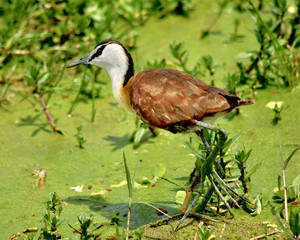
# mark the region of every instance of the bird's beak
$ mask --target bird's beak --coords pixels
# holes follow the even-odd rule
[[[67,65],[66,68],[70,68],[80,64],[83,64],[87,62],[89,58],[90,54],[89,54],[87,55],[86,55],[82,57],[81,58],[74,61]]]

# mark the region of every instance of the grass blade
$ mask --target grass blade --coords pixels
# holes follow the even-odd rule
[[[127,181],[128,190],[129,194],[129,199],[127,220],[126,229],[126,235],[125,239],[128,240],[129,236],[129,232],[130,220],[131,215],[132,199],[133,192],[132,189],[133,181],[131,179],[130,172],[128,166],[127,161],[124,150],[123,152],[123,158],[125,169]],[[134,174],[134,178],[137,170],[137,164],[136,167]],[[138,165],[138,162],[137,163]]]
[[[181,189],[185,190],[185,191],[189,190],[183,186],[180,185],[176,183],[171,180],[168,179],[164,177],[159,177],[159,178],[164,180],[172,184],[173,184]]]
[[[132,197],[132,185],[130,173],[127,163],[127,159],[126,158],[124,150],[123,152],[123,158],[125,169],[127,181],[128,191],[129,193],[129,197]]]
[[[81,85],[77,94],[74,101],[73,102],[68,112],[68,114],[72,114],[73,110],[74,110],[75,106],[77,103],[79,99],[79,97],[85,85],[86,74],[87,72],[87,67],[85,67],[83,76],[82,78]]]
[[[300,148],[300,147],[299,147],[295,149],[284,162],[283,169],[286,170],[286,168],[289,162],[293,156]]]
[[[158,208],[148,203],[144,202],[139,202],[142,204],[144,204],[152,208],[154,208],[154,209],[167,217],[171,217],[169,215]]]
[[[65,61],[65,63],[57,80],[52,88],[52,90],[56,90],[55,89],[61,80],[64,74],[66,67],[67,63]],[[52,96],[53,91],[50,91],[47,98],[46,103],[47,104],[48,104]]]

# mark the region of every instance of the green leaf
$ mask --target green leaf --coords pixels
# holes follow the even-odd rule
[[[293,181],[293,185],[300,185],[300,175],[298,175]]]
[[[283,168],[285,170],[289,162],[293,156],[300,148],[300,147],[296,148],[289,156],[286,160],[285,160]]]
[[[289,212],[289,222],[290,228],[294,235],[295,236],[299,236],[300,234],[300,212],[294,210],[296,209],[292,208],[291,209]]]
[[[185,190],[186,191],[188,190],[183,186],[180,185],[176,183],[171,180],[168,179],[164,177],[159,177],[162,179],[166,181],[171,183],[172,184],[173,184],[181,189]]]
[[[136,131],[134,135],[134,146],[137,147],[141,141],[146,129],[149,127],[147,125],[142,123]]]
[[[262,18],[259,12],[251,0],[249,0],[249,2],[252,7],[253,12],[255,13],[257,17],[255,17],[249,10],[248,12],[251,16],[256,22],[257,24],[261,25],[268,35],[272,41],[271,42],[271,43],[274,48],[276,57],[277,57],[279,63],[280,69],[280,70],[284,76],[285,80],[284,81],[291,87],[293,87],[293,84],[290,72],[293,67],[293,60],[289,58],[284,48],[271,30],[268,25]]]
[[[233,176],[229,177],[228,177],[222,180],[225,182],[227,182],[238,181],[240,176],[242,175],[240,174],[236,175]]]
[[[125,169],[127,181],[128,191],[129,193],[129,197],[132,197],[132,185],[130,173],[127,163],[126,156],[125,157],[125,153],[123,150],[123,158]]]
[[[151,185],[152,183],[152,181],[146,177],[144,176],[143,176],[140,182],[141,185]]]
[[[272,214],[275,216],[280,227],[286,235],[292,239],[296,240],[296,239],[289,231],[282,223],[276,212],[275,208],[273,207],[270,209],[272,210]]]
[[[289,201],[295,201],[300,195],[300,185],[290,185],[287,190],[287,196]]]
[[[201,158],[201,155],[195,150],[190,142],[184,142],[184,144],[192,154],[193,154],[197,157]]]
[[[277,178],[278,188],[280,191],[282,184],[283,178],[281,174],[279,174]]]
[[[245,179],[247,181],[249,181],[252,174],[254,174],[260,167],[262,163],[261,161],[260,163],[258,163],[246,174]]]
[[[181,205],[182,205],[186,196],[186,191],[180,190],[176,192],[175,199],[175,203]]]
[[[138,239],[142,239],[144,236],[146,232],[145,228],[141,228],[143,229],[137,230],[134,232],[135,236],[137,236]]]
[[[33,87],[37,85],[36,84],[34,80],[31,76],[27,75],[26,74],[25,79],[28,85]]]
[[[73,226],[68,223],[69,227],[71,228],[76,232],[80,234],[82,233],[77,229],[73,227]]]
[[[235,56],[235,58],[243,58],[241,59],[253,57],[257,55],[258,53],[258,51],[245,51],[247,52],[242,52]]]
[[[50,73],[49,72],[45,72],[45,74],[44,72],[38,82],[38,85],[41,86],[46,82],[50,75]]]
[[[103,223],[98,223],[98,224],[91,228],[91,232],[92,232],[98,229],[103,226]]]
[[[226,153],[234,144],[242,135],[240,134],[228,140],[225,144],[223,150],[224,153]]]
[[[163,175],[164,175],[166,171],[166,167],[161,163],[158,163],[155,168],[154,173],[154,178],[152,182],[153,183],[155,183],[156,182],[158,178],[163,177]]]
[[[40,227],[37,232],[34,236],[33,240],[39,240],[40,238],[40,237],[42,230]]]
[[[257,195],[254,201],[255,207],[255,211],[249,215],[255,216],[260,214],[262,209],[261,200],[260,202],[259,195]]]
[[[198,231],[199,239],[202,240],[211,240],[216,239],[216,238],[212,236],[212,234],[214,231],[214,229],[209,230],[203,227],[203,229],[201,226],[199,229],[198,227]]]

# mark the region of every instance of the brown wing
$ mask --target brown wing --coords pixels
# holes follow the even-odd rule
[[[131,79],[129,88],[131,104],[139,117],[146,123],[152,126],[166,129],[175,124],[184,124],[186,125],[194,123],[195,119],[200,121],[204,117],[219,112],[228,111],[238,105],[239,98],[234,96],[223,90],[209,85],[194,77],[186,73],[180,71],[169,69],[149,69],[138,73]]]

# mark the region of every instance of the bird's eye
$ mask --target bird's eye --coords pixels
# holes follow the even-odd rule
[[[90,60],[92,60],[97,57],[101,55],[103,51],[106,46],[107,45],[102,45],[100,46],[99,46],[97,50],[90,58]]]

